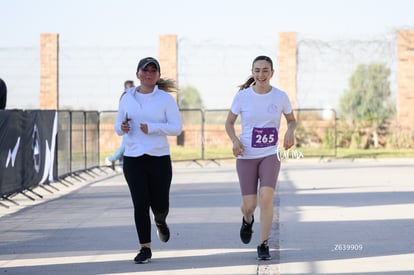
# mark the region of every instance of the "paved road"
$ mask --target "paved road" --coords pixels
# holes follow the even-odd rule
[[[71,180],[74,184],[66,187],[59,183],[53,184],[61,191],[34,190],[45,197],[34,202],[24,197],[15,197],[21,206],[11,206],[8,210],[0,206],[0,274],[231,274],[414,274],[414,180],[414,160],[360,160],[352,161],[336,160],[328,162],[311,159],[299,160],[288,160],[283,165],[275,202],[275,219],[270,242],[273,261],[256,261],[256,251],[259,235],[255,233],[250,245],[242,244],[238,235],[241,219],[239,207],[241,200],[233,162],[221,162],[219,167],[213,163],[206,163],[201,167],[194,163],[175,163],[173,184],[171,191],[171,212],[168,220],[172,235],[169,243],[160,243],[153,228],[153,259],[150,264],[138,265],[131,261],[137,252],[137,240],[132,217],[131,200],[122,174],[110,172],[82,182]],[[257,220],[254,230],[259,231]]]
[[[290,161],[288,169],[282,170],[283,182],[279,188],[280,210],[280,274],[385,274],[389,275],[414,274],[414,160],[377,160],[335,161],[328,163],[294,163]]]

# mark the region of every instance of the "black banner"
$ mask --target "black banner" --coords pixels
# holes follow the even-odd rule
[[[26,111],[18,110],[9,110],[5,111],[0,111],[0,196],[7,196],[25,189],[56,180],[56,164],[55,155],[57,128],[57,112],[53,110],[30,110]]]

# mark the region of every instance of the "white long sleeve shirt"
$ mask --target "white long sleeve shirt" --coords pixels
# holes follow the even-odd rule
[[[114,127],[117,134],[122,136],[124,133],[121,129],[121,125],[127,116],[130,120],[129,122],[131,129],[125,137],[125,149],[124,156],[137,157],[145,154],[153,156],[162,156],[171,154],[167,136],[175,136],[180,134],[182,130],[182,121],[178,107],[174,99],[171,95],[155,86],[154,90],[148,94],[144,94],[137,92],[135,88],[128,89],[120,100],[116,121]],[[148,135],[141,131],[140,126],[141,123],[148,125]]]

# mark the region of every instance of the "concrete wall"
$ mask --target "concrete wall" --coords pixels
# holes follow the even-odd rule
[[[59,68],[59,35],[54,33],[48,34],[41,34],[40,39],[40,109],[59,109]]]
[[[297,82],[296,84],[297,76],[297,36],[296,32],[284,32],[279,34],[277,61],[275,65],[276,65],[276,71],[278,82],[277,87],[286,92],[290,99],[293,109],[297,108],[296,107],[297,89]],[[283,145],[284,134],[285,134],[287,127],[286,120],[283,115],[281,121],[281,125],[279,131],[279,135],[280,145]]]
[[[170,35],[159,35],[159,60],[161,68],[161,77],[165,79],[171,79],[177,81],[178,77],[177,54],[177,35],[173,35],[169,34]],[[177,93],[174,93],[173,96],[177,101]]]
[[[293,109],[296,108],[297,88],[297,36],[296,32],[285,32],[279,34],[277,62],[276,65],[277,69],[276,70],[278,82],[278,88],[279,88],[287,93],[291,101]]]
[[[414,113],[413,109],[414,105],[414,30],[404,30],[398,32],[398,69],[397,80],[398,90],[397,119],[400,126],[404,128],[414,129]]]

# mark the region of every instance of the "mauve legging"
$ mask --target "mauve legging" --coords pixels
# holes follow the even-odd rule
[[[171,159],[169,155],[163,156],[154,156],[144,155],[137,157],[130,157],[124,156],[124,162],[123,167],[124,175],[129,187],[133,203],[135,224],[140,243],[142,244],[151,242],[151,230],[150,207],[152,210],[156,223],[165,222],[169,209],[169,194],[172,177],[172,170]]]
[[[260,187],[266,186],[271,187],[275,189],[281,165],[279,158],[276,154],[270,156],[254,159],[237,159],[236,164],[236,168],[238,173],[239,181],[240,186],[242,195],[250,195],[257,194],[258,182],[260,183]]]

